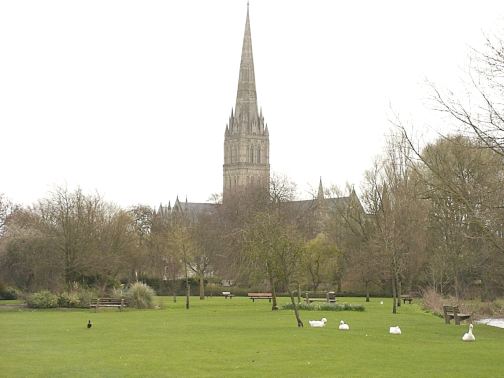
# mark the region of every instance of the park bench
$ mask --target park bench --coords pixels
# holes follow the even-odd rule
[[[227,291],[223,291],[222,294],[225,298],[226,299],[233,299],[231,298],[235,295],[231,294],[231,292]]]
[[[123,298],[95,298],[97,299],[92,299],[90,304],[90,308],[95,308],[95,311],[96,310],[101,307],[116,307],[122,310],[122,308],[126,307],[127,305],[127,301]]]
[[[467,314],[461,313],[459,311],[459,306],[443,305],[443,309],[445,322],[446,324],[450,324],[451,319],[454,319],[456,325],[460,325],[460,321],[462,320],[466,320],[471,319],[471,314]]]
[[[270,303],[272,298],[272,293],[248,293],[248,296],[254,303],[256,299],[268,299]]]
[[[404,294],[406,295],[401,295],[400,298],[403,302],[405,305],[406,301],[408,301],[410,305],[411,304],[413,300],[413,299],[412,295],[408,294]]]
[[[325,297],[321,297],[320,295],[322,295],[320,293],[306,292],[305,295],[305,301],[306,303],[319,302],[336,303],[336,295],[334,291],[330,291],[325,293]]]

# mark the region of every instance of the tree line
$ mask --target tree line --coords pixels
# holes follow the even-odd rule
[[[372,293],[389,294],[395,298],[392,312],[398,311],[400,294],[431,288],[442,294],[450,294],[459,298],[479,296],[483,299],[494,299],[504,292],[504,117],[501,98],[504,91],[504,47],[489,39],[486,52],[478,53],[471,71],[474,76],[471,101],[462,100],[433,86],[432,91],[436,106],[460,128],[458,132],[440,137],[420,147],[399,121],[393,128],[383,153],[366,172],[358,197],[353,187],[342,189],[333,187],[305,202],[296,200],[295,184],[285,177],[272,177],[269,192],[254,188],[237,194],[205,211],[173,210],[167,215],[143,205],[122,209],[107,202],[97,194],[85,194],[79,189],[71,192],[61,187],[29,208],[10,203],[4,195],[0,196],[0,281],[28,292],[44,289],[64,290],[75,283],[92,286],[104,291],[121,283],[133,282],[143,277],[157,278],[170,284],[175,299],[182,281],[189,309],[190,281],[198,281],[198,296],[204,300],[209,278],[227,278],[244,288],[263,288],[274,293],[273,309],[277,307],[275,297],[277,292],[288,293],[293,303],[300,290],[334,290],[361,293],[369,298]]]

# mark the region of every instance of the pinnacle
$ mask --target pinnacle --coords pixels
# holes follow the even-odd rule
[[[243,122],[247,125],[258,118],[258,112],[257,99],[254,68],[251,37],[249,11],[247,6],[247,12],[240,67],[239,78],[236,102],[235,111],[236,116],[239,122]],[[250,129],[248,127],[241,128],[244,130]]]

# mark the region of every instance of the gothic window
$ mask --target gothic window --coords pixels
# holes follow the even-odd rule
[[[260,165],[261,161],[261,149],[262,148],[258,147],[257,154],[257,163],[259,163]]]
[[[255,147],[251,146],[250,151],[250,162],[253,163],[254,161],[254,148]]]

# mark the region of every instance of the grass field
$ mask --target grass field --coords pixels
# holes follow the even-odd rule
[[[246,298],[236,297],[228,301],[219,296],[202,301],[192,298],[190,311],[185,310],[182,297],[175,305],[170,298],[158,297],[162,308],[155,310],[101,310],[96,313],[89,310],[0,310],[0,377],[35,376],[61,377],[66,376],[97,377],[151,376],[236,377],[288,376],[293,377],[393,377],[491,377],[504,376],[504,329],[475,325],[476,343],[465,343],[461,341],[462,334],[467,331],[467,326],[445,325],[442,319],[421,311],[417,305],[403,305],[397,315],[390,314],[391,302],[385,298],[385,305],[380,305],[378,299],[366,304],[362,298],[347,298],[347,302],[365,304],[366,312],[301,312],[302,320],[328,318],[326,328],[297,328],[293,312],[284,310],[272,312],[267,301],[252,302]],[[338,323],[343,318],[352,328],[347,332],[338,331]],[[389,335],[388,328],[393,325],[400,325],[403,335]],[[95,323],[90,330],[85,327],[89,318]],[[280,303],[287,303],[287,298],[282,298]]]

